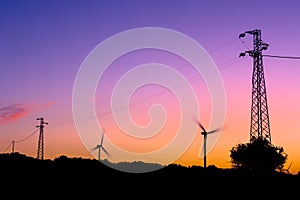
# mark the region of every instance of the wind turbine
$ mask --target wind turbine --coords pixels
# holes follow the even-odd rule
[[[221,130],[220,128],[217,128],[213,130],[207,132],[206,130],[199,120],[197,120],[194,116],[193,120],[194,118],[194,122],[202,129],[201,135],[202,134],[204,138],[203,144],[204,156],[204,168],[206,168],[206,145],[207,135],[210,134],[217,132]]]
[[[284,171],[289,174],[290,174],[289,170],[292,164],[292,162],[291,162],[288,167],[287,169],[283,169],[282,171]]]
[[[103,147],[104,134],[104,130],[102,133],[101,139],[99,144],[95,146],[92,150],[94,150],[98,149],[98,158],[99,162],[101,158],[100,154],[101,156],[101,149],[109,158],[110,156],[110,155],[107,150]]]

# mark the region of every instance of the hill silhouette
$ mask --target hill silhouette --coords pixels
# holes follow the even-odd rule
[[[159,191],[164,192],[168,191],[171,193],[190,190],[197,191],[207,189],[217,189],[219,190],[232,189],[246,192],[250,185],[257,187],[261,190],[266,187],[278,188],[282,193],[286,189],[290,190],[295,186],[300,183],[300,176],[281,172],[270,174],[252,174],[248,172],[235,169],[224,169],[211,165],[205,169],[200,166],[193,166],[187,167],[176,164],[170,164],[154,171],[143,173],[131,173],[119,171],[95,159],[89,159],[77,157],[70,158],[64,155],[59,156],[52,160],[48,159],[41,160],[16,152],[10,153],[0,154],[0,161],[1,183],[2,193],[12,189],[25,190],[32,189],[46,192],[53,195],[58,193],[70,194],[83,194],[92,193],[99,190],[110,190],[113,188],[134,190],[143,191],[153,190],[154,193],[148,195],[153,195]],[[110,165],[120,165],[134,168],[141,166],[158,167],[158,164],[138,162],[123,162],[121,163],[110,163]],[[66,188],[71,188],[71,192]]]

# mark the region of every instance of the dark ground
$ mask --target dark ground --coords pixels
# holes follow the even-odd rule
[[[96,160],[85,159],[81,158],[69,158],[65,156],[61,156],[53,160],[40,160],[17,153],[9,153],[0,155],[1,189],[2,197],[38,197],[42,193],[42,197],[47,199],[52,198],[82,198],[86,199],[91,197],[101,199],[101,195],[107,196],[107,198],[168,198],[182,198],[186,199],[195,198],[204,198],[203,194],[208,198],[229,198],[234,199],[265,198],[269,199],[272,197],[284,199],[288,197],[299,199],[300,175],[295,175],[284,173],[262,174],[256,174],[234,169],[221,169],[214,166],[210,166],[205,169],[199,166],[185,167],[175,164],[171,164],[155,171],[144,173],[132,173],[122,172],[109,167]]]

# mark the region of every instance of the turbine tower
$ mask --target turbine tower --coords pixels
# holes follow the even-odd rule
[[[253,35],[253,50],[247,51],[240,54],[240,57],[247,54],[253,58],[253,63],[252,86],[252,99],[251,112],[250,135],[250,141],[255,140],[253,139],[261,138],[265,139],[271,143],[271,138],[269,118],[268,108],[267,101],[266,86],[265,82],[263,65],[262,52],[263,50],[267,50],[269,45],[261,40],[261,30],[256,29],[239,34],[239,38],[243,37],[247,34]]]

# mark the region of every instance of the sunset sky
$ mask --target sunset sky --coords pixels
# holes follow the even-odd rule
[[[97,0],[32,1],[1,0],[0,5],[0,90],[2,94],[0,101],[0,149],[2,153],[12,151],[11,144],[15,141],[15,151],[36,157],[37,153],[38,135],[37,126],[40,122],[35,118],[44,117],[47,124],[44,130],[45,158],[50,159],[63,155],[74,157],[97,158],[97,152],[90,150],[100,142],[102,127],[106,135],[103,144],[110,153],[112,162],[140,160],[167,164],[171,161],[187,166],[196,165],[203,165],[203,157],[198,157],[204,140],[201,131],[192,119],[193,110],[196,116],[209,131],[221,125],[222,131],[208,136],[208,146],[207,165],[214,165],[221,168],[230,168],[230,149],[240,143],[249,142],[251,95],[251,83],[253,63],[252,57],[246,56],[240,59],[239,54],[253,48],[251,34],[239,39],[239,33],[259,28],[262,32],[262,40],[270,45],[264,54],[280,56],[300,56],[299,2],[290,0],[282,1],[217,1],[167,0],[163,1],[133,0],[124,1],[118,0]],[[282,146],[288,155],[288,159],[285,168],[290,167],[290,172],[297,173],[300,169],[300,128],[299,124],[300,108],[300,59],[293,59],[264,57],[263,61],[266,84],[272,142],[275,146]],[[87,107],[80,107],[84,112],[90,108],[95,108],[95,113],[73,113],[75,84],[82,84],[88,87],[92,85],[92,81],[105,66],[96,66],[96,71],[79,83],[80,74],[88,63],[90,53],[95,52],[94,58],[101,60],[114,55],[138,39],[134,37],[110,48],[102,54],[96,54],[99,46],[119,33],[149,27],[173,31],[186,36],[203,47],[203,52],[198,52],[187,49],[185,43],[170,39],[171,43],[185,54],[200,62],[208,58],[212,59],[206,66],[208,70],[199,73],[189,62],[171,52],[147,48],[129,52],[116,59],[107,67],[94,91],[94,96],[89,96],[87,91],[79,93]],[[220,88],[225,99],[211,99],[210,87]],[[215,121],[213,116],[224,117],[224,124]],[[155,40],[155,36],[149,34],[146,40]],[[163,45],[170,38],[166,37],[160,41]],[[100,126],[99,130],[94,128],[96,121]],[[176,134],[181,127],[180,135],[177,139]],[[183,85],[188,82],[189,88]],[[221,109],[224,104],[225,112]],[[171,83],[165,87],[164,83]],[[209,142],[212,138],[215,142]]]

